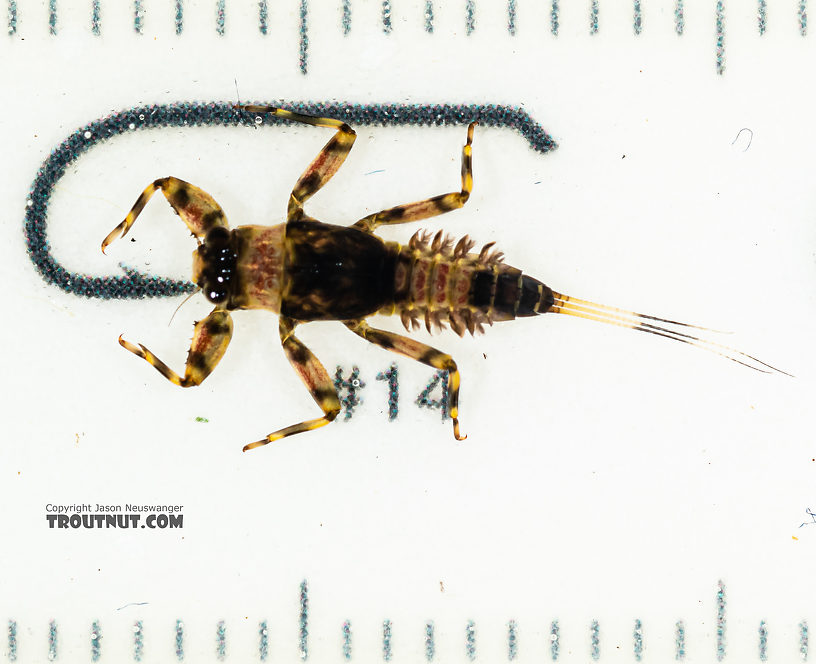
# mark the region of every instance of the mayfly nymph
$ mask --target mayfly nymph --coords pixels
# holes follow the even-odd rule
[[[185,387],[198,385],[213,371],[225,352],[234,330],[230,311],[261,308],[278,314],[280,339],[286,355],[324,414],[320,417],[288,426],[244,447],[244,451],[328,424],[338,416],[342,406],[330,375],[317,358],[295,335],[296,325],[312,321],[337,320],[365,340],[447,373],[450,415],[456,440],[461,440],[458,412],[460,377],[455,361],[449,355],[408,337],[369,326],[365,319],[373,314],[398,315],[407,330],[449,327],[459,335],[476,333],[494,322],[547,313],[559,313],[646,332],[700,347],[759,371],[779,371],[752,356],[688,333],[697,326],[601,305],[563,295],[503,262],[503,254],[487,244],[477,253],[470,253],[475,244],[466,236],[455,243],[440,231],[433,236],[420,230],[406,245],[383,241],[373,233],[379,226],[412,222],[439,215],[464,206],[472,190],[472,141],[476,122],[470,124],[462,154],[461,190],[398,206],[365,217],[348,227],[326,224],[309,217],[302,207],[341,167],[356,138],[354,130],[341,120],[313,117],[270,106],[247,105],[236,107],[253,114],[271,114],[286,119],[337,131],[297,181],[289,198],[286,222],[275,226],[247,225],[230,229],[224,211],[208,193],[175,177],[158,178],[145,189],[123,221],[102,242],[103,251],[113,240],[126,234],[153,194],[159,189],[199,243],[193,254],[193,279],[214,308],[206,318],[196,323],[183,377],[176,373],[144,346],[119,339],[120,345],[147,361],[174,384]]]

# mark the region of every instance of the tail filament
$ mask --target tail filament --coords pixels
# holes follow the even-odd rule
[[[762,373],[779,373],[790,376],[791,375],[752,356],[728,346],[693,335],[682,330],[701,330],[711,332],[718,332],[708,328],[607,306],[567,296],[553,291],[554,303],[548,312],[563,314],[656,335],[700,348]]]

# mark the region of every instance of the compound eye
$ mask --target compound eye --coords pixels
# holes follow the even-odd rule
[[[218,290],[213,288],[205,289],[205,296],[211,303],[218,304],[225,301],[227,298],[228,294],[226,290]]]
[[[221,226],[216,226],[208,231],[205,237],[205,244],[211,246],[212,248],[219,249],[228,245],[229,244],[230,234],[229,230]]]
[[[238,257],[233,246],[233,237],[231,231],[221,226],[212,227],[207,233],[203,245],[199,248],[200,258],[202,264],[199,283],[205,296],[211,303],[219,304],[229,300],[231,289],[231,282],[236,269],[236,262]]]

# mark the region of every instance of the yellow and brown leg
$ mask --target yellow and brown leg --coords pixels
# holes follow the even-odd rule
[[[287,215],[287,221],[297,220],[303,218],[303,205],[309,198],[328,182],[344,162],[356,139],[356,132],[345,122],[331,118],[314,117],[271,106],[245,105],[237,107],[252,113],[269,113],[281,118],[321,127],[333,128],[338,131],[327,143],[298,180],[290,196]]]
[[[126,235],[145,206],[155,192],[161,190],[170,204],[195,237],[203,237],[212,228],[218,226],[227,227],[227,221],[222,209],[212,196],[195,186],[175,177],[166,177],[155,180],[143,191],[126,217],[102,242],[103,253],[108,245],[118,238]]]
[[[379,225],[397,224],[416,221],[440,215],[455,209],[461,208],[467,201],[472,190],[473,183],[472,170],[472,143],[474,128],[477,123],[473,122],[469,125],[467,133],[467,141],[463,148],[461,173],[462,187],[460,192],[454,192],[437,196],[424,200],[387,209],[363,218],[356,222],[353,227],[368,232],[373,232]]]
[[[280,335],[282,344],[288,359],[324,413],[322,417],[302,422],[271,433],[263,439],[246,445],[242,451],[247,451],[295,434],[313,430],[332,422],[340,412],[341,406],[337,392],[327,371],[313,353],[294,335],[295,321],[283,315],[280,319]]]
[[[366,340],[377,345],[415,360],[439,370],[446,370],[448,377],[449,413],[453,423],[454,435],[457,440],[464,440],[468,436],[461,436],[459,431],[458,408],[460,377],[457,366],[452,357],[430,346],[407,337],[379,329],[371,328],[364,320],[344,321],[344,323],[349,329]]]
[[[216,308],[204,319],[196,324],[183,378],[167,366],[142,344],[134,344],[125,340],[120,335],[119,342],[126,349],[145,360],[154,367],[171,382],[182,387],[198,386],[214,369],[223,356],[231,339],[233,326],[230,314],[225,310]]]

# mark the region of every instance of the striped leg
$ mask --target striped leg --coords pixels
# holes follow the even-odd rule
[[[126,235],[145,206],[155,192],[161,189],[170,204],[190,230],[193,235],[200,238],[206,235],[207,231],[216,226],[227,227],[227,220],[220,206],[208,193],[189,183],[174,177],[156,179],[142,193],[126,217],[102,242],[103,253],[109,244],[118,238]]]
[[[416,221],[443,214],[452,210],[460,208],[466,203],[472,190],[473,183],[472,170],[472,144],[473,134],[476,122],[472,122],[468,127],[467,136],[467,141],[463,148],[461,173],[462,187],[461,192],[454,192],[433,197],[425,200],[398,206],[370,215],[356,222],[353,227],[369,232],[374,231],[378,226],[386,224],[396,224]]]
[[[231,339],[233,326],[230,314],[224,310],[216,308],[206,318],[195,325],[192,343],[188,354],[184,378],[181,377],[158,358],[142,344],[137,345],[125,340],[120,336],[119,343],[126,349],[145,360],[154,367],[171,382],[182,387],[199,386],[214,369],[223,356]]]
[[[408,357],[439,370],[448,371],[449,413],[453,422],[454,435],[457,440],[464,440],[468,436],[461,436],[459,431],[458,408],[460,377],[456,363],[450,356],[432,347],[407,337],[383,330],[372,328],[363,320],[344,322],[349,329],[366,340],[384,348]]]
[[[300,177],[291,193],[288,205],[287,220],[299,220],[303,215],[303,205],[309,198],[328,182],[344,162],[356,139],[356,132],[344,122],[331,118],[318,118],[271,106],[245,105],[237,107],[252,113],[269,113],[281,118],[321,127],[335,128],[337,132],[327,143],[318,155]]]
[[[317,403],[324,412],[323,417],[295,424],[270,434],[263,439],[246,445],[242,451],[247,451],[295,434],[316,429],[333,421],[340,412],[341,406],[338,395],[331,379],[325,368],[309,349],[294,335],[295,321],[281,315],[280,322],[280,337],[285,352],[289,360]]]

